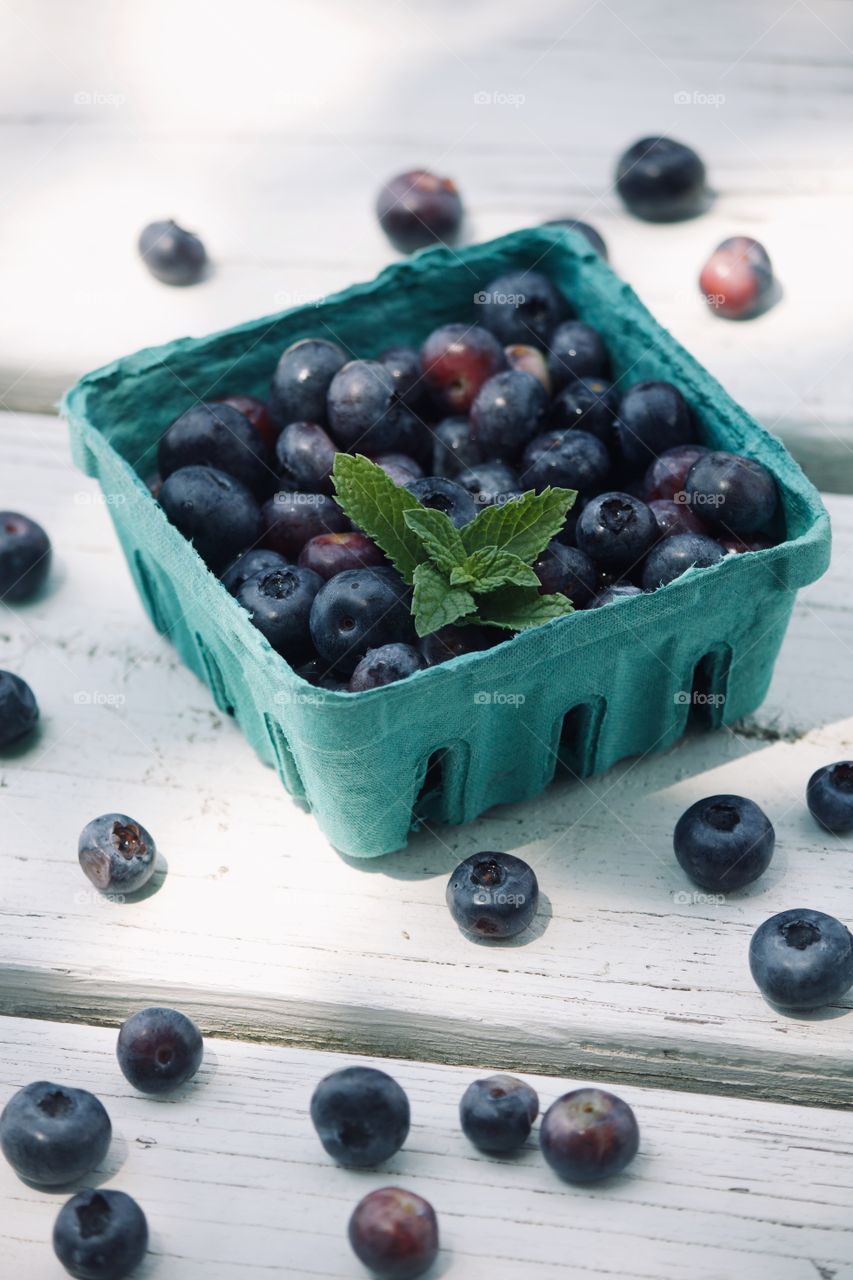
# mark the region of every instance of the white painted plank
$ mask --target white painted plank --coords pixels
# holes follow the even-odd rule
[[[849,1017],[790,1019],[770,1010],[752,985],[745,960],[749,936],[764,917],[803,904],[853,919],[851,846],[820,834],[802,803],[806,779],[819,764],[851,753],[853,501],[834,499],[836,561],[830,575],[801,595],[769,698],[744,731],[694,738],[659,758],[627,763],[588,783],[558,782],[533,803],[494,811],[467,827],[418,834],[406,851],[369,863],[349,863],[328,846],[309,815],[300,812],[143,615],[94,484],[70,470],[62,427],[52,419],[0,418],[0,505],[22,506],[45,523],[55,540],[57,567],[45,598],[0,616],[3,662],[31,681],[43,707],[44,727],[36,747],[4,761],[0,773],[0,1010],[97,1021],[154,998],[186,1003],[209,1028],[306,1044],[474,1063],[488,1058],[553,1072],[577,1071],[808,1102],[850,1102]],[[719,905],[694,898],[671,853],[671,833],[679,813],[700,796],[722,791],[750,794],[769,811],[779,835],[775,863],[760,883]],[[444,882],[458,860],[481,848],[511,848],[532,861],[546,896],[535,928],[510,948],[470,944],[453,927],[444,903]],[[155,834],[170,868],[160,890],[139,903],[109,904],[90,892],[76,862],[77,833],[93,815],[116,809],[133,814]]]
[[[321,1076],[353,1059],[228,1041],[211,1041],[197,1081],[170,1100],[152,1101],[133,1093],[114,1063],[114,1031],[2,1018],[0,1025],[0,1105],[17,1087],[38,1077],[91,1089],[102,1098],[115,1124],[114,1147],[94,1181],[135,1195],[149,1217],[153,1247],[139,1280],[237,1280],[272,1275],[335,1278],[364,1274],[348,1248],[345,1225],[357,1199],[379,1185],[400,1184],[428,1197],[439,1216],[442,1252],[433,1275],[472,1280],[515,1280],[520,1275],[552,1280],[567,1274],[641,1280],[722,1280],[746,1273],[760,1280],[852,1280],[853,1233],[848,1212],[853,1186],[853,1116],[838,1112],[630,1088],[619,1090],[636,1111],[642,1134],[640,1153],[625,1174],[593,1189],[573,1188],[559,1182],[541,1159],[535,1133],[517,1158],[489,1159],[469,1146],[458,1127],[457,1101],[474,1074],[469,1070],[410,1062],[374,1062],[395,1075],[410,1095],[413,1124],[405,1147],[380,1170],[353,1172],[335,1167],[323,1153],[307,1117],[311,1091]],[[51,1280],[60,1274],[49,1244],[53,1218],[68,1192],[45,1194],[24,1186],[0,1159],[0,1266],[4,1275]],[[544,1107],[577,1081],[529,1076]]]

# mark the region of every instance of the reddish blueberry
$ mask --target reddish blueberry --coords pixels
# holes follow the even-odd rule
[[[147,268],[154,277],[165,284],[181,286],[194,284],[204,276],[208,260],[204,244],[197,235],[182,228],[172,220],[152,222],[144,227],[139,236],[138,249]]]
[[[646,471],[640,496],[647,502],[655,500],[680,500],[678,494],[683,496],[687,475],[696,461],[709,450],[703,446],[698,444],[684,444],[666,450],[652,460]]]
[[[747,236],[737,236],[725,240],[715,249],[702,269],[699,278],[699,287],[709,307],[719,316],[730,319],[748,319],[760,313],[772,298],[774,290],[773,269],[767,252],[759,242]]]
[[[544,1115],[540,1129],[540,1146],[546,1161],[559,1177],[571,1183],[589,1183],[621,1173],[636,1155],[639,1145],[639,1128],[633,1111],[627,1103],[607,1091],[589,1087],[572,1091],[557,1099]]]
[[[394,246],[402,252],[408,253],[436,242],[454,242],[459,232],[463,218],[463,205],[456,186],[449,178],[439,177],[425,169],[416,169],[396,176],[383,185],[377,198],[376,210],[380,225]]]
[[[505,354],[509,368],[530,374],[538,379],[542,384],[546,392],[550,396],[552,392],[552,384],[548,364],[544,354],[539,348],[519,343],[505,346]]]
[[[290,561],[295,561],[304,545],[311,539],[321,534],[344,532],[350,528],[350,523],[336,502],[329,495],[282,491],[276,494],[264,504],[261,512],[263,523],[263,538],[265,546],[276,551]]]
[[[437,404],[446,412],[452,414],[466,414],[483,383],[506,366],[506,358],[501,344],[485,329],[477,325],[447,324],[433,331],[422,345],[420,356],[425,381]]]
[[[186,1015],[170,1008],[150,1007],[132,1014],[120,1028],[117,1044],[117,1058],[122,1073],[134,1088],[149,1095],[161,1095],[182,1086],[197,1073],[203,1059],[203,1040],[198,1028]]]
[[[350,1219],[348,1230],[350,1244],[357,1257],[379,1280],[415,1280],[432,1266],[438,1256],[439,1244],[437,1216],[431,1205],[419,1195],[396,1187],[385,1187],[368,1193],[357,1205]]]
[[[233,407],[245,417],[258,433],[266,446],[269,450],[273,450],[279,430],[273,420],[266,402],[256,397],[245,394],[236,394],[224,397],[218,402]]]
[[[15,512],[5,511],[0,513],[0,599],[8,604],[23,602],[30,599],[42,586],[47,576],[51,561],[51,544],[47,534],[40,525],[28,517]]]
[[[702,210],[707,199],[705,166],[697,153],[687,146],[667,137],[658,136],[644,138],[636,142],[623,153],[617,165],[616,184],[619,194],[629,210],[636,216],[651,221],[676,221],[693,216]]]
[[[298,564],[312,571],[325,581],[342,572],[362,568],[377,567],[388,564],[384,554],[374,542],[359,531],[353,530],[337,533],[320,534],[309,540],[299,553]]]
[[[686,503],[661,499],[657,499],[648,503],[650,509],[653,513],[656,521],[659,533],[664,537],[673,534],[696,533],[708,533],[707,528],[690,507]]]

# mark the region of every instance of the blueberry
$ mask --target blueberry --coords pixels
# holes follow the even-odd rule
[[[618,603],[622,599],[633,596],[644,594],[640,587],[627,583],[616,583],[599,590],[586,607],[590,609]]]
[[[480,506],[492,505],[506,495],[520,493],[520,482],[517,473],[506,463],[499,461],[491,461],[478,464],[467,468],[456,477],[456,482],[468,492]]]
[[[534,563],[533,568],[540,580],[542,594],[564,593],[577,609],[589,602],[596,590],[597,582],[595,567],[587,555],[577,548],[553,540]]]
[[[472,404],[470,414],[471,436],[486,459],[516,458],[538,430],[548,403],[547,394],[541,382],[532,374],[514,370],[508,370],[495,375],[484,383]]]
[[[549,220],[542,225],[547,226],[562,226],[577,232],[585,238],[589,244],[604,261],[608,261],[608,252],[606,244],[600,233],[588,223],[573,218],[560,218]]]
[[[148,1228],[145,1214],[134,1199],[120,1191],[87,1189],[72,1197],[58,1213],[53,1232],[53,1245],[57,1258],[69,1274],[77,1280],[124,1280],[142,1261],[148,1246]]]
[[[608,376],[610,363],[607,349],[601,334],[592,326],[577,320],[569,320],[558,326],[551,338],[548,365],[554,392],[558,392],[576,379],[604,379]]]
[[[465,1135],[477,1149],[486,1153],[509,1153],[523,1146],[529,1136],[539,1110],[539,1100],[535,1089],[513,1075],[496,1074],[471,1082],[462,1097],[459,1109],[461,1127]]]
[[[604,444],[595,436],[584,431],[572,430],[546,432],[534,438],[525,449],[519,471],[520,482],[523,489],[533,488],[539,493],[549,485],[574,489],[584,496],[598,493],[607,482],[611,467],[610,456]]]
[[[232,595],[236,595],[243,583],[260,572],[273,569],[287,567],[288,561],[277,552],[267,548],[254,548],[238,556],[221,576],[222,583]]]
[[[312,571],[325,581],[344,571],[387,565],[387,560],[380,548],[364,534],[353,530],[337,533],[321,534],[309,540],[300,551],[298,561],[299,565]]]
[[[349,1222],[348,1235],[351,1246],[359,1260],[380,1280],[414,1280],[426,1272],[435,1262],[439,1247],[437,1218],[432,1206],[419,1195],[396,1187],[385,1187],[368,1193],[355,1208]]]
[[[492,647],[508,637],[496,628],[475,625],[463,626],[448,625],[420,639],[420,649],[427,665],[434,666],[463,654],[483,651]]]
[[[657,456],[672,448],[694,442],[696,431],[691,410],[680,391],[670,383],[652,380],[636,383],[625,392],[620,403],[615,430],[622,457],[629,469],[643,472]]]
[[[395,642],[412,643],[414,636],[408,592],[399,576],[393,570],[377,568],[345,571],[336,575],[323,585],[315,598],[310,614],[310,632],[316,650],[325,661],[345,674],[351,674],[368,650]]]
[[[357,452],[380,452],[393,449],[400,443],[401,425],[409,413],[398,399],[394,377],[387,366],[372,360],[352,360],[335,375],[329,388],[327,404],[330,432],[340,447]]]
[[[463,205],[455,184],[448,178],[439,177],[427,170],[417,169],[396,176],[383,185],[377,198],[376,210],[380,226],[398,251],[408,253],[436,242],[454,242],[463,221]]]
[[[350,692],[359,692],[384,686],[405,678],[424,667],[425,663],[419,651],[411,645],[400,643],[393,643],[369,650],[356,666],[348,685]]]
[[[310,1105],[311,1118],[324,1149],[338,1163],[351,1168],[373,1167],[392,1157],[405,1142],[410,1126],[410,1107],[406,1093],[390,1075],[375,1068],[356,1066],[337,1070],[324,1077],[315,1088]]]
[[[508,273],[495,278],[486,286],[480,306],[481,323],[505,346],[516,342],[546,349],[553,333],[560,321],[572,314],[569,304],[548,278],[535,270]]]
[[[204,1047],[201,1033],[189,1017],[173,1009],[152,1007],[138,1011],[130,1016],[120,1028],[117,1044],[117,1058],[122,1073],[134,1088],[149,1095],[160,1095],[177,1089],[193,1077],[201,1065]]]
[[[261,532],[261,513],[251,492],[236,478],[215,468],[202,466],[186,466],[172,473],[163,483],[159,500],[168,519],[193,545],[198,553],[214,572],[219,572],[245,548],[256,542]]]
[[[306,338],[293,343],[281,355],[272,379],[269,395],[269,409],[274,420],[280,428],[296,421],[307,421],[325,424],[327,420],[327,394],[334,376],[349,360],[347,353],[336,344],[319,338]]]
[[[635,1156],[639,1146],[639,1128],[633,1111],[629,1105],[616,1096],[601,1089],[586,1087],[566,1093],[555,1101],[544,1115],[540,1129],[540,1144],[543,1156],[560,1178],[573,1183],[589,1183],[621,1173]]]
[[[229,404],[200,403],[193,406],[177,418],[161,437],[158,447],[158,468],[163,481],[177,470],[191,466],[208,466],[232,475],[257,496],[269,492],[275,477],[267,449],[257,432],[243,415]]]
[[[712,311],[722,317],[732,319],[749,319],[760,313],[774,297],[774,283],[773,269],[767,252],[759,242],[747,236],[736,236],[723,241],[713,252],[699,274],[699,288]]]
[[[22,602],[31,598],[42,586],[49,571],[51,559],[51,546],[49,538],[43,528],[29,517],[13,512],[0,512],[0,599],[9,604]]]
[[[268,450],[273,451],[279,429],[273,421],[268,404],[264,401],[254,396],[246,394],[236,394],[223,397],[217,403],[231,406],[247,419],[258,434]]]
[[[30,1084],[13,1095],[0,1114],[0,1146],[6,1159],[18,1175],[27,1182],[44,1187],[65,1185],[86,1176],[103,1161],[109,1149],[112,1133],[110,1118],[98,1098],[85,1090],[39,1081]]]
[[[446,892],[446,900],[452,916],[463,932],[484,939],[503,939],[515,936],[529,925],[536,913],[539,893],[537,879],[531,867],[521,859],[504,852],[479,852],[459,864],[450,877]]]
[[[288,560],[295,560],[307,542],[313,538],[326,533],[340,533],[350,530],[350,522],[335,501],[329,495],[297,493],[283,491],[276,494],[265,503],[261,512],[263,523],[263,539],[266,546],[278,552]]]
[[[647,469],[643,483],[641,495],[647,503],[656,500],[683,500],[686,477],[695,462],[709,451],[704,446],[697,444],[685,444],[668,449],[652,460]]]
[[[34,695],[28,684],[16,674],[0,669],[0,750],[7,748],[18,742],[34,731],[39,719],[39,709]]]
[[[390,452],[373,456],[371,460],[380,467],[399,485],[406,484],[408,480],[421,478],[425,472],[417,460],[404,454],[395,452]]]
[[[707,534],[707,528],[691,509],[683,502],[658,499],[648,503],[650,509],[653,513],[657,524],[659,534],[664,537],[676,534],[687,534],[692,533]]]
[[[823,767],[812,773],[807,786],[807,801],[809,809],[816,821],[829,832],[838,835],[846,834],[853,830],[853,761],[840,761]]]
[[[599,438],[604,444],[611,445],[619,397],[611,383],[601,378],[581,377],[569,382],[557,395],[550,406],[548,418],[550,427],[554,430],[580,429]]]
[[[685,488],[686,496],[703,520],[713,527],[742,538],[754,533],[766,525],[775,514],[778,503],[778,490],[774,477],[762,464],[750,458],[718,450],[701,456],[688,473]]]
[[[150,273],[157,279],[165,284],[182,286],[196,283],[204,276],[208,260],[205,248],[200,238],[193,233],[185,230],[172,220],[152,222],[144,227],[139,236],[138,249]]]
[[[287,425],[282,431],[276,443],[275,454],[280,475],[283,481],[293,485],[295,489],[315,493],[331,494],[333,490],[331,474],[337,452],[334,442],[320,424],[308,422],[295,422]]]
[[[723,794],[705,798],[693,804],[682,814],[675,827],[673,840],[676,857],[682,868],[696,884],[713,892],[728,892],[744,887],[759,878],[769,866],[775,847],[775,833],[772,824],[759,806],[749,799],[735,795]]]
[[[629,210],[638,217],[651,221],[674,221],[690,217],[701,211],[706,200],[705,167],[697,153],[687,146],[669,138],[660,136],[643,138],[627,149],[619,159],[616,176],[617,190]]]
[[[749,963],[753,979],[767,1000],[783,1009],[810,1010],[834,1004],[841,1000],[853,983],[853,938],[847,928],[833,917],[811,909],[791,909],[775,915],[763,923],[753,935],[749,950]]]
[[[652,591],[675,580],[692,567],[705,568],[717,563],[725,554],[723,547],[713,538],[701,533],[673,533],[664,537],[650,552],[642,571],[641,582],[645,590]]]
[[[468,419],[461,417],[447,417],[433,429],[432,474],[455,479],[461,471],[482,461],[482,452],[478,444],[474,441]]]
[[[94,819],[85,826],[79,838],[78,855],[81,867],[92,884],[102,892],[133,893],[142,888],[154,874],[156,857],[156,845],[149,833],[143,826],[126,815],[118,813],[110,813]]]
[[[394,382],[397,398],[405,406],[416,412],[422,410],[427,394],[427,388],[423,378],[419,352],[415,348],[403,346],[389,348],[379,355],[379,361],[388,368]]]
[[[471,495],[459,484],[441,477],[433,476],[409,482],[406,487],[418,500],[422,505],[430,509],[445,512],[455,527],[461,528],[476,516],[476,505]]]
[[[523,344],[511,344],[505,347],[505,355],[509,369],[528,373],[537,378],[542,384],[546,392],[550,397],[552,390],[551,377],[546,357],[539,348]]]
[[[420,357],[426,383],[438,405],[446,412],[453,414],[466,414],[483,383],[493,375],[506,367],[506,358],[501,344],[485,329],[477,325],[447,324],[431,332],[421,348]]]
[[[299,566],[287,566],[263,571],[245,581],[237,593],[237,601],[248,613],[253,624],[265,637],[276,651],[292,664],[299,662],[310,656],[312,646],[309,625],[309,618],[314,599],[324,581],[315,571]]]
[[[595,497],[587,504],[579,517],[576,532],[577,545],[598,565],[607,568],[624,569],[636,564],[648,553],[658,536],[655,518],[646,504],[627,493],[609,492]]]

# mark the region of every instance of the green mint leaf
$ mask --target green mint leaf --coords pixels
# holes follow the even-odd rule
[[[332,475],[338,504],[358,528],[374,540],[390,559],[408,584],[413,582],[415,568],[425,558],[419,537],[406,525],[405,512],[422,508],[417,499],[404,488],[398,487],[382,469],[361,455],[354,456],[339,452],[335,457]]]
[[[473,553],[464,560],[461,565],[450,572],[450,585],[468,586],[474,592],[489,592],[508,585],[540,587],[539,579],[533,570],[518,556],[495,547],[487,547]]]
[[[575,491],[548,487],[540,495],[530,491],[501,505],[488,506],[460,531],[466,551],[470,554],[486,547],[494,546],[517,556],[529,564],[534,560],[561,529],[577,495]]]
[[[448,625],[473,611],[475,603],[471,594],[464,589],[451,587],[446,577],[431,564],[426,562],[417,566],[414,572],[414,588],[413,609],[416,631],[419,637],[427,635],[443,626]]]
[[[465,558],[465,549],[458,531],[445,513],[420,506],[415,509],[406,510],[403,514],[406,525],[419,538],[427,556],[444,572],[451,573]]]
[[[572,612],[574,607],[565,595],[540,595],[537,590],[528,587],[508,586],[495,591],[477,600],[477,613],[481,624],[505,627],[514,630],[522,630],[539,625]]]

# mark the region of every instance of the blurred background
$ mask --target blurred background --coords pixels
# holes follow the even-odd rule
[[[483,239],[564,214],[590,221],[607,239],[611,262],[664,324],[764,423],[783,436],[823,489],[853,492],[853,298],[851,294],[853,18],[852,0],[717,0],[713,5],[670,0],[372,0],[365,4],[312,0],[146,0],[0,0],[0,409],[47,411],[79,373],[142,346],[211,330],[308,301],[371,275],[396,256],[375,221],[374,202],[380,183],[400,170],[424,166],[455,179],[470,214],[465,239]],[[663,132],[694,146],[704,158],[716,199],[706,215],[675,225],[643,224],[626,213],[612,187],[616,158],[636,137]],[[729,323],[710,313],[698,291],[697,272],[720,239],[740,232],[761,239],[772,258],[784,295],[769,312],[749,322]],[[142,225],[169,216],[202,235],[215,266],[208,278],[190,289],[168,288],[147,275],[135,248]]]

